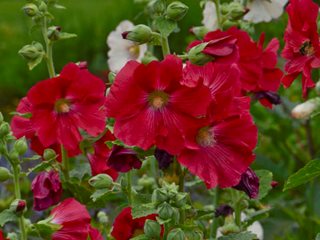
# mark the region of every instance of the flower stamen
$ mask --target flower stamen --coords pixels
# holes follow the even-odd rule
[[[210,131],[209,127],[202,127],[198,132],[196,137],[196,141],[200,146],[205,147],[213,146],[216,142],[213,135],[212,131]]]
[[[162,108],[163,107],[168,103],[169,95],[166,93],[162,91],[153,91],[149,96],[149,103],[153,108],[158,109]]]
[[[66,99],[60,99],[55,102],[55,111],[58,113],[66,113],[70,111],[70,101]]]
[[[302,55],[306,56],[310,56],[313,55],[315,51],[313,46],[311,42],[312,41],[308,41],[304,42],[301,46],[299,51]]]

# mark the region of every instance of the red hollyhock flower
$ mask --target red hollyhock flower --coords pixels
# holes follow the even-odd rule
[[[237,61],[238,57],[238,49],[236,44],[237,40],[236,38],[231,35],[227,32],[224,32],[220,30],[215,30],[217,31],[210,32],[206,34],[203,40],[204,41],[197,40],[193,42],[188,46],[188,50],[195,46],[196,46],[202,43],[207,43],[206,47],[203,49],[202,53],[209,55],[213,57],[215,62],[223,63],[227,64],[231,64]]]
[[[131,146],[135,145],[140,147],[145,150],[154,145],[172,154],[178,154],[184,146],[184,137],[189,130],[189,127],[199,118],[205,115],[209,103],[211,98],[208,88],[200,84],[192,88],[180,84],[182,77],[182,61],[177,57],[173,55],[168,55],[162,62],[154,61],[146,65],[133,61],[129,61],[122,70],[118,73],[109,93],[106,104],[109,117],[115,117],[115,124],[114,128],[115,136],[121,140],[126,144]]]
[[[114,169],[108,166],[107,164],[107,160],[111,153],[111,149],[105,144],[107,143],[105,142],[117,140],[116,139],[113,134],[109,131],[107,131],[99,140],[95,142],[93,146],[94,148],[94,153],[92,154],[88,154],[89,164],[90,162],[92,176],[94,176],[103,173],[107,174],[112,177],[114,181],[118,178],[118,172]]]
[[[62,227],[52,235],[52,240],[87,240],[89,235],[91,226],[90,227],[90,222],[91,218],[86,208],[81,204],[72,198],[66,199],[53,209],[50,214],[52,218],[51,223],[56,224]]]
[[[282,53],[283,58],[287,59],[287,62],[285,66],[285,70],[287,74],[282,80],[285,87],[289,87],[299,74],[302,74],[302,80],[303,96],[306,96],[308,88],[313,88],[315,85],[312,80],[311,73],[312,68],[320,68],[320,53],[319,38],[317,30],[317,21],[319,6],[311,0],[291,0],[286,10],[289,16],[289,19],[284,38],[285,42],[285,46]]]
[[[242,175],[254,159],[253,150],[257,143],[257,130],[249,113],[250,102],[247,97],[238,97],[240,92],[239,85],[239,73],[237,67],[210,63],[203,67],[195,66],[188,63],[185,69],[185,84],[195,84],[196,81],[201,81],[211,89],[212,100],[208,116],[197,128],[192,134],[188,135],[188,143],[185,148],[178,157],[178,161],[190,170],[190,172],[201,178],[210,189],[218,185],[223,188],[235,186],[239,181]]]
[[[41,143],[45,148],[55,144],[63,145],[69,151],[73,151],[78,148],[79,143],[82,139],[78,128],[83,129],[93,136],[96,136],[104,130],[106,114],[103,107],[105,100],[104,94],[105,88],[104,82],[91,74],[85,69],[80,68],[75,64],[71,63],[66,65],[58,77],[41,81],[31,88],[27,95],[31,108],[31,116],[30,121],[35,132]]]
[[[62,193],[62,187],[59,176],[58,172],[52,170],[49,172],[42,172],[37,175],[32,182],[32,189],[34,201],[33,204],[33,208],[38,211],[41,211],[46,209],[53,205],[57,204],[60,200]]]
[[[0,230],[0,240],[8,240],[10,239],[5,238],[2,230]]]
[[[227,31],[237,39],[237,45],[239,49],[239,60],[237,63],[240,73],[241,87],[243,91],[253,93],[270,92],[274,93],[277,92],[280,86],[280,82],[283,75],[282,71],[276,67],[277,63],[277,52],[279,48],[279,42],[275,37],[271,40],[265,49],[263,49],[265,34],[261,35],[257,44],[250,37],[247,32],[235,28],[231,28]],[[266,96],[259,98],[259,101],[266,107],[272,108],[272,104],[279,103],[274,101]]]
[[[99,231],[98,229],[94,228],[91,226],[90,225],[89,231],[89,235],[91,240],[104,240],[102,235]]]
[[[145,222],[147,219],[156,220],[156,214],[152,214],[145,217],[144,217],[133,219],[131,212],[131,207],[126,207],[128,208],[124,208],[121,212],[116,218],[114,222],[113,227],[111,234],[115,239],[116,240],[128,240],[136,236],[140,235],[144,233],[144,226]]]
[[[257,198],[259,194],[259,188],[260,182],[258,177],[255,173],[251,168],[248,168],[247,171],[242,174],[240,182],[235,186],[233,188],[244,192],[251,198]]]

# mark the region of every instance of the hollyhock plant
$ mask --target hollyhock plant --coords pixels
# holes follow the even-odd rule
[[[104,94],[105,88],[104,82],[88,72],[88,70],[79,68],[76,64],[70,63],[64,67],[59,76],[39,82],[28,91],[27,98],[31,105],[31,116],[30,120],[36,132],[36,134],[43,146],[48,147],[55,144],[63,145],[66,150],[71,151],[77,148],[82,138],[78,129],[84,129],[89,135],[96,136],[104,130],[105,126],[106,114],[103,107],[105,100]]]
[[[59,203],[62,193],[62,187],[59,176],[59,173],[53,170],[52,170],[48,172],[42,172],[37,175],[32,182],[32,189],[34,201],[33,202],[33,208],[38,211],[41,211]]]
[[[192,88],[179,84],[182,77],[182,61],[177,57],[173,55],[168,55],[162,62],[154,61],[146,65],[140,64],[135,61],[128,62],[124,68],[118,73],[107,97],[106,105],[109,118],[114,116],[115,120],[114,132],[115,136],[131,147],[134,145],[146,150],[155,145],[161,149],[165,150],[171,154],[178,154],[184,147],[184,137],[189,130],[199,118],[205,115],[211,99],[209,89],[201,84]],[[195,100],[198,104],[194,104]]]
[[[276,19],[280,17],[282,15],[284,7],[288,0],[249,0],[247,6],[246,6],[249,10],[247,14],[245,15],[243,19],[254,23],[266,22],[270,22],[272,19]]]
[[[122,67],[126,64],[126,62],[130,60],[134,60],[141,61],[144,55],[147,50],[147,45],[145,44],[139,45],[133,42],[122,38],[122,33],[130,30],[135,26],[130,21],[127,20],[120,22],[115,31],[113,31],[108,35],[107,40],[107,44],[110,49],[108,52],[108,64],[111,71],[116,73],[120,71]]]
[[[132,238],[140,235],[144,233],[144,226],[146,219],[155,220],[157,215],[156,214],[152,214],[145,217],[137,218],[133,219],[131,212],[132,211],[131,207],[125,207],[116,218],[114,221],[112,230],[111,235],[111,236],[115,238],[115,240],[128,240]]]
[[[286,10],[288,14],[289,19],[284,38],[285,42],[285,46],[282,52],[282,57],[287,60],[285,67],[286,76],[282,80],[285,87],[289,87],[298,75],[302,74],[302,82],[303,96],[306,97],[308,88],[313,88],[315,85],[312,79],[311,72],[313,68],[320,68],[320,53],[319,38],[317,28],[317,19],[319,10],[319,6],[311,0],[291,0]]]
[[[250,198],[257,198],[259,194],[259,179],[255,173],[251,168],[248,168],[246,172],[242,174],[241,179],[239,183],[232,188],[245,192]]]
[[[67,240],[65,239],[74,240],[87,240],[91,228],[90,224],[91,218],[85,206],[84,206],[74,199],[70,198],[66,199],[53,209],[50,214],[50,223],[60,226],[59,230],[52,234],[52,240]]]

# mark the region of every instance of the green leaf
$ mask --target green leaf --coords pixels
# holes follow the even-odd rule
[[[302,168],[300,170],[289,177],[284,187],[283,191],[294,188],[310,181],[314,178],[320,175],[320,160],[318,159],[314,159],[316,160],[313,160],[308,163]]]
[[[5,210],[0,213],[0,226],[3,227],[6,223],[10,222],[14,222],[17,221],[17,215],[16,217],[15,213],[8,209]]]
[[[43,161],[39,163],[39,164],[32,168],[28,170],[27,175],[31,174],[32,172],[36,172],[35,173],[43,171],[51,167],[51,161]]]
[[[152,203],[148,203],[146,204],[141,204],[133,205],[132,208],[132,213],[133,219],[147,216],[151,214],[152,214],[156,213],[156,209],[154,204]]]
[[[144,234],[140,235],[139,235],[133,238],[130,238],[130,240],[149,240],[149,238]]]
[[[269,212],[270,212],[272,208],[265,208],[267,209],[258,210],[260,211],[255,211],[254,213],[247,215],[243,222],[244,222],[246,227],[247,227],[253,224],[253,222],[257,221],[261,219],[267,218],[269,216]]]
[[[159,17],[154,20],[154,24],[155,26],[161,34],[162,36],[167,37],[176,29],[177,29],[177,23],[174,21],[167,19],[163,17]]]
[[[257,170],[256,173],[259,178],[260,183],[259,188],[259,195],[258,199],[260,200],[264,198],[272,188],[271,184],[272,182],[273,176],[272,172],[271,172],[267,170]]]
[[[77,35],[75,34],[63,32],[60,32],[59,35],[59,40],[68,39],[77,37]]]
[[[231,234],[225,236],[219,237],[218,240],[253,240],[257,239],[257,236],[254,234],[250,232],[243,232],[239,233]]]
[[[112,190],[105,188],[107,189],[97,189],[90,197],[93,201],[94,202],[103,200],[103,198],[109,197],[110,194],[112,194]]]

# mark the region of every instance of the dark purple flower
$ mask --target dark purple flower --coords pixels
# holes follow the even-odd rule
[[[229,215],[233,214],[234,210],[232,207],[226,204],[222,204],[224,205],[221,205],[217,208],[215,210],[215,217],[223,216],[225,217]]]
[[[58,172],[52,170],[48,172],[42,172],[38,174],[35,178],[32,183],[32,190],[34,199],[33,208],[38,211],[44,210],[55,204],[59,203],[62,193],[62,187],[59,176]]]
[[[257,198],[259,193],[259,179],[255,173],[251,168],[248,168],[246,172],[242,174],[240,182],[235,186],[233,188],[244,192],[251,198]]]
[[[112,168],[119,172],[127,172],[134,168],[135,169],[140,169],[142,163],[137,156],[136,152],[131,149],[125,148],[121,146],[117,145],[113,145],[112,151],[107,161],[107,165]]]
[[[278,93],[270,91],[261,91],[256,93],[255,94],[255,99],[259,100],[263,100],[264,99],[270,103],[276,105],[282,104],[281,103],[281,99]]]
[[[154,155],[157,160],[159,164],[159,168],[163,170],[164,169],[168,168],[169,166],[173,161],[174,156],[170,154],[164,150],[157,148],[156,147]]]

